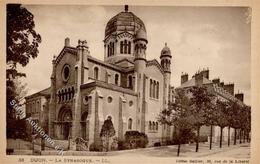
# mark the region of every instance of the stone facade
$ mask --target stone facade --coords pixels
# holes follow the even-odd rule
[[[169,127],[160,125],[157,121],[157,117],[160,111],[168,107],[166,106],[173,89],[170,85],[171,69],[171,60],[172,58],[170,49],[165,45],[161,53],[160,62],[154,59],[147,61],[146,46],[148,43],[145,26],[141,19],[136,16],[126,8],[125,11],[119,13],[108,22],[106,28],[104,42],[104,61],[98,60],[91,55],[86,41],[79,41],[77,47],[70,46],[70,40],[66,37],[64,47],[58,56],[53,58],[52,63],[53,67],[52,71],[50,88],[27,97],[26,100],[26,110],[29,116],[34,107],[30,104],[35,100],[40,102],[38,113],[34,116],[41,122],[47,124],[47,131],[50,136],[55,139],[66,140],[70,138],[74,139],[80,137],[91,143],[96,143],[100,141],[100,131],[103,124],[104,120],[111,116],[117,137],[122,140],[126,131],[135,130],[146,133],[149,140],[149,145],[153,145],[156,142],[162,142],[171,137],[172,129]],[[46,119],[42,120],[41,114],[45,113]]]

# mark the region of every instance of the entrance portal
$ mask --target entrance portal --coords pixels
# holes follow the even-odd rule
[[[58,120],[61,126],[60,125],[61,131],[61,139],[68,139],[71,134],[69,133],[71,133],[72,119],[72,113],[70,109],[68,108],[62,108],[59,113],[58,118]]]

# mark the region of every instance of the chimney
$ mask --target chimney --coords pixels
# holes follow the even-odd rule
[[[195,74],[195,85],[198,86],[202,86],[203,84],[203,74],[200,72],[199,72]]]
[[[224,82],[221,82],[220,85],[220,87],[224,87]]]
[[[70,40],[67,36],[67,38],[65,38],[65,45],[63,46],[67,47],[70,47]]]
[[[235,97],[241,101],[243,102],[244,98],[244,94],[242,93],[239,93],[235,94]]]
[[[182,74],[181,77],[181,84],[182,84],[188,81],[188,74],[186,73],[184,74]]]
[[[209,79],[209,69],[204,69],[200,72],[203,76],[203,77]]]
[[[226,84],[224,85],[224,89],[232,95],[234,95],[234,84],[232,83],[230,84]]]
[[[211,81],[215,84],[219,84],[220,83],[220,79],[218,78],[216,78]]]

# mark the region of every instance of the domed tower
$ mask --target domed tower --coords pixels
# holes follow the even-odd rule
[[[146,33],[146,29],[144,24],[143,21],[131,12],[128,11],[128,5],[125,5],[125,10],[116,15],[108,21],[108,22],[105,29],[104,48],[104,61],[113,64],[123,59],[127,59],[133,62],[135,57],[134,56],[134,40],[138,30],[142,30],[145,34]]]
[[[170,48],[167,45],[167,43],[165,43],[165,47],[162,49],[160,57],[161,61],[161,65],[164,71],[164,99],[163,97],[164,101],[163,106],[164,109],[167,108],[168,100],[169,91],[171,75],[171,59],[172,57]]]

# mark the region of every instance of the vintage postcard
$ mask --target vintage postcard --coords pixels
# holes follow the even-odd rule
[[[257,1],[219,1],[213,4],[208,1],[188,2],[118,2],[108,1],[89,2],[81,1],[77,2],[63,1],[52,2],[32,1],[5,1],[2,5],[4,27],[3,36],[4,44],[1,58],[3,87],[1,87],[3,109],[1,113],[2,121],[2,163],[98,163],[180,163],[229,164],[260,163],[257,153],[259,142],[257,130],[259,112],[257,108],[259,104],[259,58],[259,21],[259,7]]]

